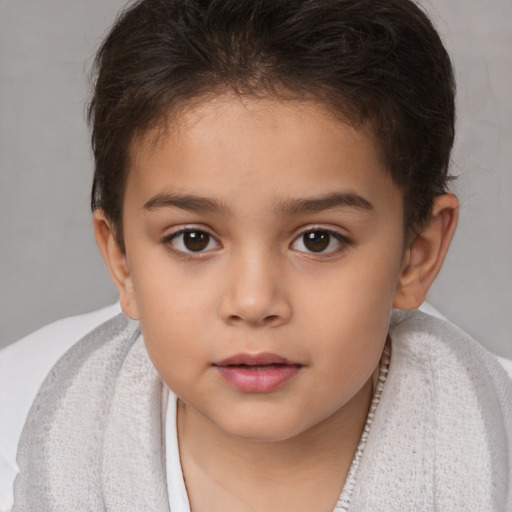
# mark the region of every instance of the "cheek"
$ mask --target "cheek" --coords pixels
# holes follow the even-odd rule
[[[150,317],[157,321],[168,322],[171,326],[177,322],[193,324],[193,318],[206,302],[211,301],[210,291],[214,288],[204,281],[204,272],[192,264],[181,263],[177,264],[165,250],[159,247],[147,249],[143,247],[138,251],[132,253],[131,262],[131,272],[137,305],[140,312],[141,320]]]
[[[168,272],[160,272],[157,266],[147,267],[134,276],[134,286],[141,327],[149,355],[156,369],[168,384],[170,375],[178,375],[183,368],[193,368],[206,352],[207,348],[204,344],[204,327],[212,310],[211,304],[212,300],[207,287],[198,286],[178,273],[173,275]]]
[[[352,393],[369,378],[378,363],[388,333],[391,310],[397,281],[399,273],[400,253],[382,256],[381,252],[369,251],[365,253],[360,253],[352,260],[347,258],[335,276],[331,276],[318,286],[304,287],[302,294],[304,298],[299,316],[302,326],[300,330],[309,333],[314,342],[315,359],[325,368],[325,376],[352,385]]]
[[[366,316],[366,322],[361,325],[366,325],[371,320],[377,324],[381,324],[383,320],[382,315],[387,318],[390,314],[400,274],[402,258],[401,237],[396,240],[390,235],[388,244],[384,239],[381,244],[376,244],[360,255],[347,280],[347,287],[350,291],[350,297],[354,309]]]
[[[364,314],[358,315],[357,311],[350,310],[336,316],[337,322],[330,322],[327,328],[319,329],[315,334],[316,338],[314,363],[319,371],[314,372],[315,379],[310,385],[316,392],[311,407],[316,408],[323,403],[325,407],[324,415],[332,414],[346,404],[359,393],[370,379],[378,365],[386,341],[389,324],[389,314],[382,314],[379,322],[373,317]]]
[[[315,361],[325,369],[325,378],[339,379],[357,383],[362,383],[370,376],[378,361],[387,337],[390,316],[388,311],[376,316],[372,316],[353,310],[346,310],[343,314],[338,313],[333,320],[318,326],[312,333],[316,342],[313,344]]]
[[[342,331],[369,332],[375,332],[387,327],[400,270],[400,255],[376,255],[371,251],[366,251],[370,254],[362,252],[349,256],[341,262],[336,272],[327,272],[322,276],[317,275],[314,279],[304,282],[300,293],[303,299],[299,316],[305,316],[309,322],[319,323],[321,327],[338,329]]]
[[[183,381],[189,381],[199,377],[203,362],[209,359],[204,357],[208,352],[208,348],[196,327],[198,323],[196,318],[181,307],[174,312],[168,309],[163,316],[152,313],[141,315],[141,329],[149,356],[156,370],[169,387],[179,394],[179,383]]]

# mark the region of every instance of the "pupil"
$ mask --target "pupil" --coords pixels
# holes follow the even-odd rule
[[[199,231],[192,231],[190,232],[185,232],[183,236],[183,242],[187,249],[191,251],[199,251],[204,250],[207,246],[209,242],[209,236],[207,233]]]
[[[328,246],[330,242],[330,236],[328,232],[322,231],[315,231],[304,234],[304,244],[307,249],[313,252],[321,252],[325,250]]]

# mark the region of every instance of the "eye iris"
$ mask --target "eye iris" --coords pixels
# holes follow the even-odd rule
[[[208,245],[210,237],[207,233],[199,231],[192,231],[183,233],[183,242],[186,248],[191,251],[197,252],[205,249]]]
[[[304,245],[307,249],[313,252],[321,252],[325,250],[329,246],[330,240],[330,236],[328,232],[322,231],[313,231],[307,233],[303,235],[303,239]]]

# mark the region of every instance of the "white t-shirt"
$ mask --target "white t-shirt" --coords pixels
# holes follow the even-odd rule
[[[120,312],[120,306],[116,304],[87,314],[66,318],[48,325],[0,351],[0,512],[9,512],[13,504],[13,484],[19,470],[16,461],[17,449],[22,430],[32,403],[44,379],[57,360],[75,343],[94,328]],[[173,512],[190,512],[190,508],[180,463],[176,424],[176,396],[169,391],[166,419],[166,469],[170,503]],[[497,357],[498,359],[512,378],[512,361]],[[430,314],[442,317],[436,310],[425,303],[421,309]]]

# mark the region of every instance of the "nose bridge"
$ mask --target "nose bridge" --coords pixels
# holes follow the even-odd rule
[[[242,323],[250,325],[278,325],[289,320],[291,313],[291,306],[286,295],[285,276],[281,259],[274,251],[257,244],[253,244],[232,253],[229,263],[230,267],[228,271],[229,277],[228,287],[222,302],[222,315],[227,323]]]

